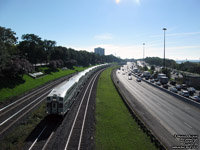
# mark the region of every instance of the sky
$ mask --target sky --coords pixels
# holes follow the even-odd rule
[[[143,58],[143,48],[145,57],[159,57],[163,58],[164,54],[164,33],[163,28],[166,28],[165,35],[165,57],[176,60],[189,60],[193,59],[200,60],[200,0],[0,0],[0,26],[13,29],[20,41],[23,34],[34,34],[40,36],[42,39],[53,40],[57,42],[57,46],[71,47],[77,50],[85,50],[91,52],[97,47],[105,48],[105,54],[107,55],[112,54],[121,58]]]

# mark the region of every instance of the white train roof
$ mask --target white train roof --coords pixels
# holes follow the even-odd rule
[[[74,76],[69,79],[70,80],[65,81],[57,86],[52,90],[48,96],[51,96],[56,95],[60,97],[64,97],[66,93],[76,82],[76,77],[77,75]]]
[[[78,82],[81,77],[85,76],[85,74],[91,71],[91,70],[100,66],[103,66],[107,64],[101,64],[103,65],[94,66],[90,68],[86,69],[85,70],[80,72],[69,79],[70,80],[65,81],[57,86],[52,90],[48,96],[51,96],[56,95],[60,97],[64,97],[66,93],[74,84]]]

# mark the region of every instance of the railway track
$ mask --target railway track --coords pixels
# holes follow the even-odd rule
[[[6,131],[19,121],[22,118],[30,112],[36,107],[43,101],[44,101],[47,95],[52,89],[54,87],[64,81],[71,77],[73,75],[69,75],[69,76],[64,77],[51,82],[31,92],[24,96],[9,104],[5,106],[0,108],[0,137],[2,138],[6,133]]]
[[[75,101],[71,108],[64,118],[63,120],[55,121],[54,116],[50,116],[50,120],[40,128],[40,130],[34,140],[29,140],[28,146],[25,148],[31,150],[40,149],[44,150],[49,149],[78,149],[83,149],[84,146],[88,144],[86,139],[86,142],[84,138],[85,132],[86,131],[84,131],[87,118],[88,109],[90,105],[91,95],[93,91],[94,85],[97,81],[97,79],[102,70],[100,70],[93,75],[81,91]],[[51,120],[54,120],[53,122],[59,122],[55,125],[52,125],[53,123],[49,123],[53,121]]]

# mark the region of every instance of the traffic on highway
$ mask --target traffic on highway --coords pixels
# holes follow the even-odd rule
[[[200,121],[200,104],[198,99],[193,99],[193,97],[199,98],[199,91],[198,91],[191,87],[187,87],[186,85],[178,85],[172,82],[168,82],[167,78],[163,75],[158,76],[155,78],[146,72],[141,72],[137,67],[136,63],[129,62],[125,65],[119,68],[116,72],[116,76],[120,82],[127,91],[125,95],[128,102],[133,109],[153,132],[156,136],[165,146],[166,149],[199,149]]]

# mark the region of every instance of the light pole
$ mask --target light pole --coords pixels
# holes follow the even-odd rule
[[[145,43],[143,43],[143,63],[144,61],[144,49]]]
[[[164,33],[164,60],[163,65],[165,69],[165,31],[168,29],[164,28],[163,27]]]

